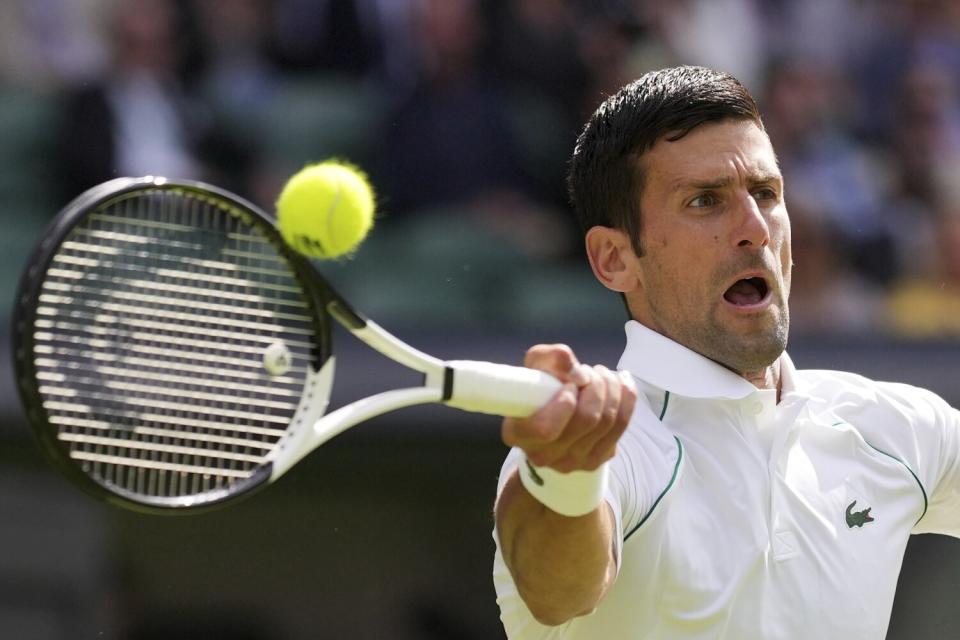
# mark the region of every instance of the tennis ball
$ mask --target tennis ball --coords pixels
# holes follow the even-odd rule
[[[342,256],[356,249],[372,228],[375,206],[373,190],[366,176],[359,168],[338,160],[328,160],[317,164],[309,165],[291,177],[284,186],[276,203],[278,224],[281,234],[288,245],[306,256],[329,259]]]

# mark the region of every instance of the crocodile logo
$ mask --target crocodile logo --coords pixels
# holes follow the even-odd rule
[[[871,508],[869,508],[856,512],[851,511],[857,503],[855,499],[846,509],[846,522],[849,528],[857,527],[861,527],[866,523],[872,522],[876,519],[872,517],[870,515]]]

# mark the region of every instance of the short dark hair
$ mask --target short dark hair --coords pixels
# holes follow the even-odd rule
[[[701,124],[730,119],[749,119],[763,126],[757,105],[748,90],[733,76],[702,67],[680,66],[647,73],[606,99],[589,119],[578,139],[570,162],[567,185],[572,206],[584,233],[596,225],[618,228],[629,233],[636,255],[642,255],[640,240],[641,221],[640,200],[644,178],[638,159],[660,139],[678,140]]]

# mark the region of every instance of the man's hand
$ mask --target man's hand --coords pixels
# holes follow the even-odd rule
[[[522,598],[536,619],[546,625],[557,625],[594,610],[612,584],[616,574],[615,520],[612,509],[605,502],[584,516],[568,517],[551,510],[531,495],[515,472],[503,487],[496,508],[497,529],[501,552]],[[637,395],[632,378],[614,373],[604,367],[588,367],[580,364],[569,347],[562,345],[537,345],[527,352],[524,365],[548,372],[564,382],[564,386],[545,407],[527,419],[506,418],[502,424],[502,437],[506,445],[520,447],[534,465],[566,473],[578,470],[592,471],[611,458],[631,416]]]
[[[529,418],[505,418],[502,427],[502,439],[508,446],[521,448],[533,464],[540,467],[549,467],[565,473],[575,470],[593,470],[612,457],[632,414],[637,394],[635,384],[629,375],[616,373],[602,366],[589,367],[578,362],[571,349],[565,345],[537,345],[528,350],[523,365],[550,373],[566,384],[547,405]]]

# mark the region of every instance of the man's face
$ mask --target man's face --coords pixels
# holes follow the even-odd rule
[[[638,287],[626,295],[634,317],[647,326],[741,374],[757,373],[774,361],[786,347],[789,319],[787,303],[791,270],[790,225],[784,202],[782,179],[769,138],[752,120],[729,120],[699,126],[674,143],[661,138],[639,161],[646,174],[641,200],[641,244],[645,254],[636,259]]]

